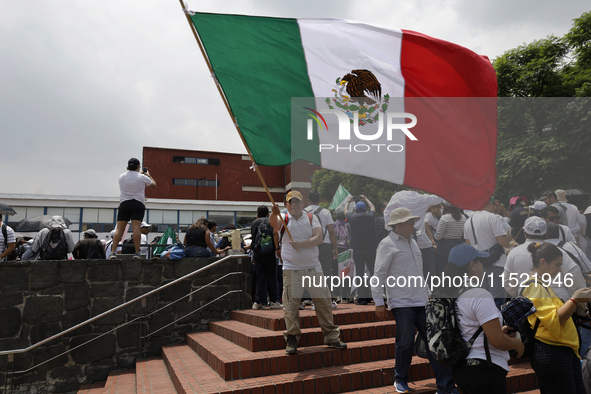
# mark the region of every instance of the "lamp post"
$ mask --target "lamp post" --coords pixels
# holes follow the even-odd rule
[[[196,200],[198,200],[198,195],[199,181],[202,180],[203,180],[207,177],[203,177],[201,178],[196,180]]]

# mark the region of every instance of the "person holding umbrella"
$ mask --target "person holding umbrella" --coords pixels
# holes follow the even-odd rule
[[[122,238],[125,227],[130,219],[132,222],[133,238],[135,249],[134,259],[141,259],[140,250],[141,232],[140,228],[145,212],[145,186],[154,189],[158,186],[150,175],[146,166],[140,174],[140,161],[136,158],[131,158],[128,162],[127,171],[119,176],[120,198],[120,204],[118,209],[116,230],[113,240],[113,245],[118,245]],[[109,259],[116,259],[116,253],[112,252],[109,256]]]

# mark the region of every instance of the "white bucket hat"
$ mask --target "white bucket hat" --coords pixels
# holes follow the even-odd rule
[[[390,222],[386,225],[389,226],[393,226],[400,223],[403,223],[411,219],[417,219],[415,220],[421,219],[417,216],[413,216],[410,210],[407,208],[401,207],[403,208],[397,208],[390,212]]]

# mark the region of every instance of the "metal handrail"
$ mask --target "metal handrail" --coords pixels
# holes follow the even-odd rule
[[[42,365],[47,363],[62,356],[63,355],[68,353],[100,338],[108,334],[112,333],[128,324],[132,323],[138,320],[145,318],[147,316],[139,316],[131,320],[99,335],[91,339],[57,355],[25,370],[17,371],[12,371],[11,374],[21,374],[26,373],[35,369]],[[195,313],[232,293],[238,293],[243,291],[241,290],[232,290],[228,292],[205,304],[193,311],[189,313],[181,318],[176,320],[172,323],[157,330],[147,335],[139,338],[143,339],[147,338],[155,333],[160,331],[165,328],[190,315],[191,314]]]
[[[132,304],[173,285],[183,280],[185,280],[197,274],[213,267],[227,260],[237,258],[244,258],[249,256],[241,253],[240,255],[233,255],[227,256],[188,274],[140,296],[130,301],[124,303],[74,326],[26,348],[0,351],[0,356],[5,355],[10,356],[15,354],[24,353],[34,349],[44,344],[52,341],[83,326],[99,319],[125,307]]]

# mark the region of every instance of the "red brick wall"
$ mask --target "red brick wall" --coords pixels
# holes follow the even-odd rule
[[[158,189],[146,189],[146,198],[216,200],[216,187],[200,186],[173,185],[173,178],[194,179],[216,180],[216,174],[220,185],[217,189],[217,199],[228,201],[269,201],[266,192],[246,192],[242,190],[242,186],[250,186],[263,187],[256,173],[250,169],[251,161],[242,160],[243,155],[226,153],[145,147],[143,147],[143,166],[148,167],[150,173],[158,185]],[[286,175],[284,167],[261,167],[260,168],[268,187],[286,187]],[[220,165],[211,165],[180,163],[173,163],[173,156],[197,157],[220,160]],[[283,201],[283,193],[271,193],[277,203]]]

